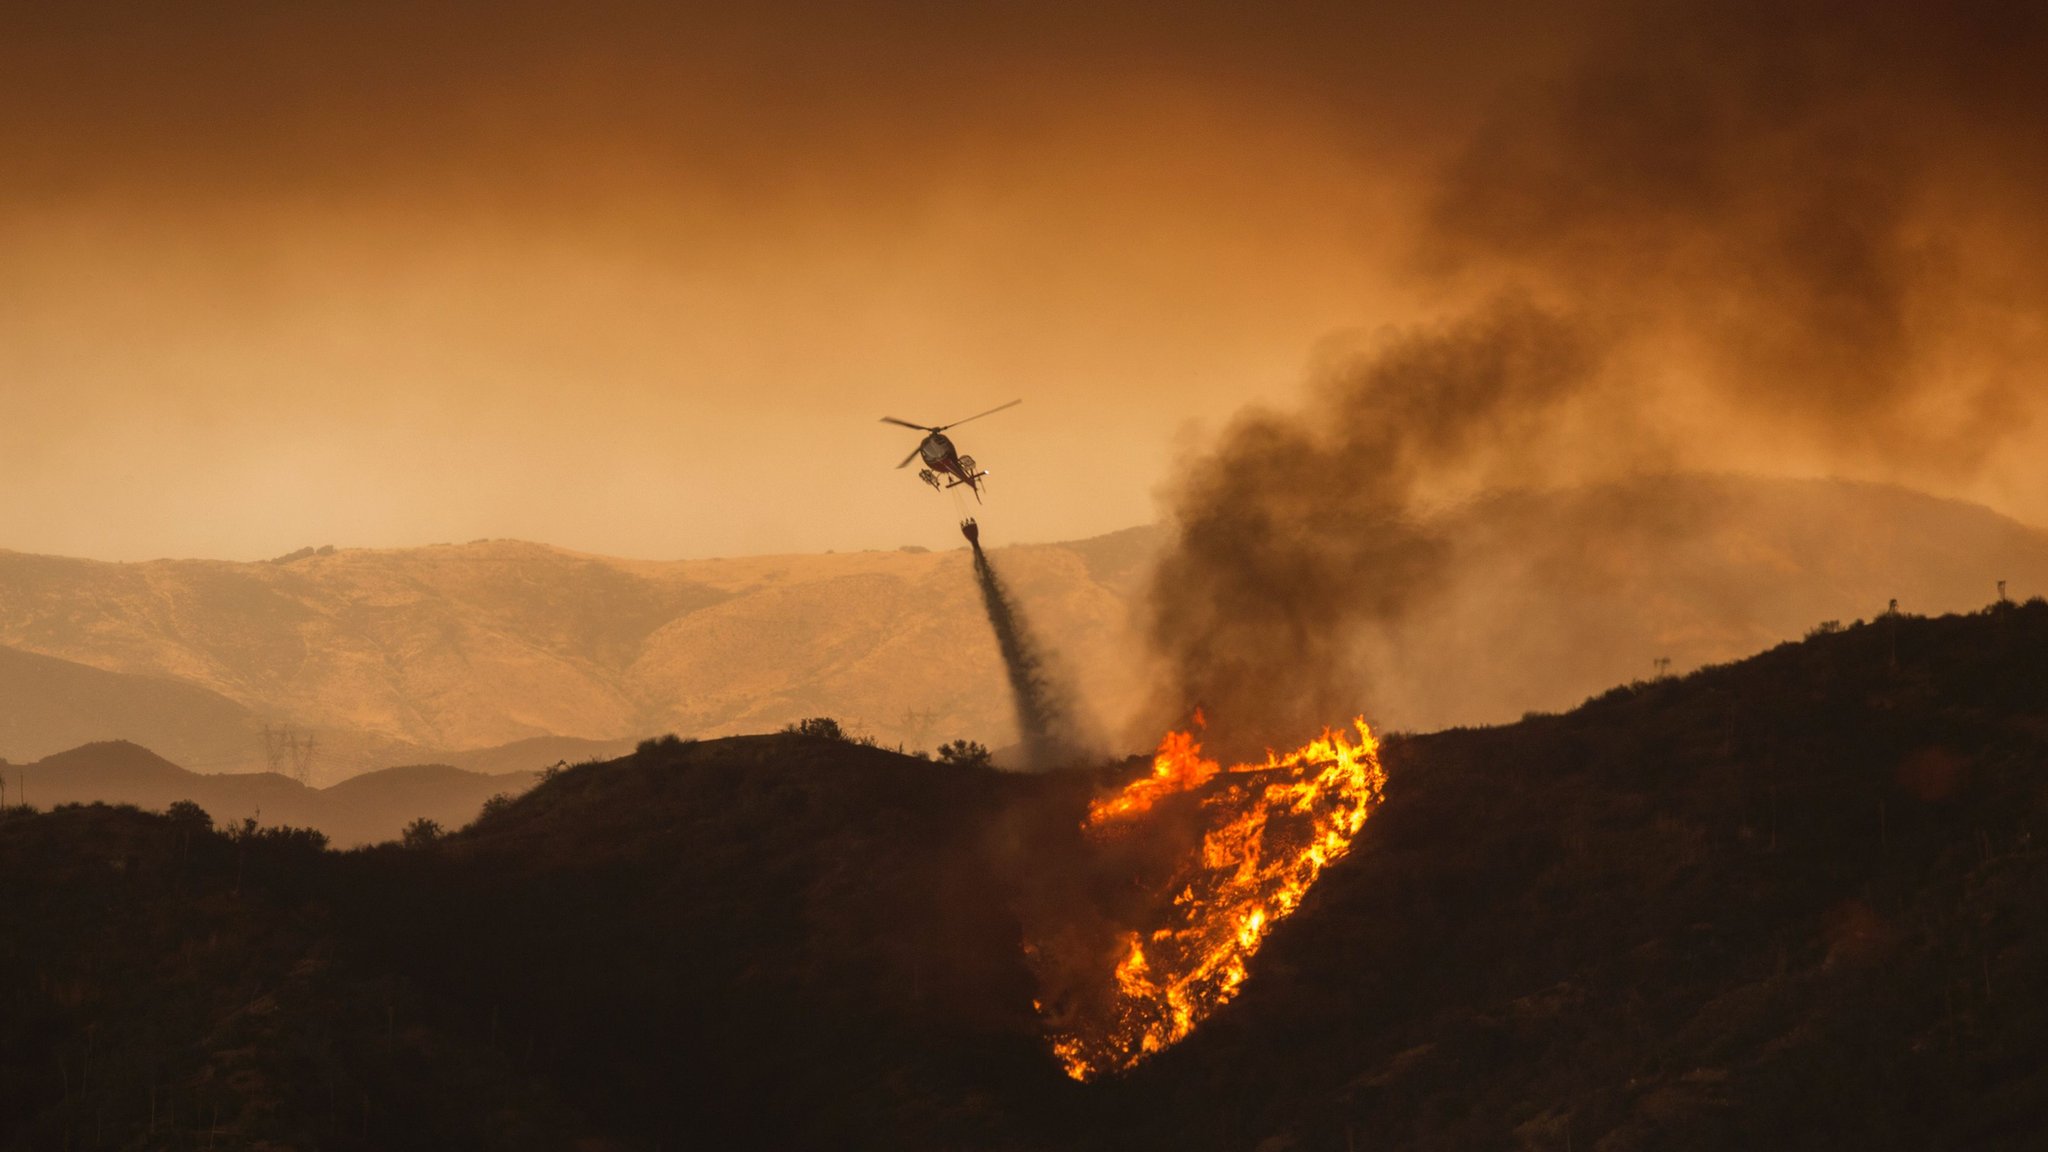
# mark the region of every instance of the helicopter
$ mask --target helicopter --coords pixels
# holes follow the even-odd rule
[[[944,433],[949,428],[1002,411],[1021,403],[1021,398],[978,414],[941,426],[928,426],[886,416],[881,421],[928,433],[921,442],[897,467],[906,467],[921,455],[927,466],[918,473],[920,479],[939,491],[965,485],[970,487],[979,503],[982,495],[981,479],[989,473],[978,469],[973,457],[960,455],[951,441]],[[947,477],[942,483],[941,474]]]

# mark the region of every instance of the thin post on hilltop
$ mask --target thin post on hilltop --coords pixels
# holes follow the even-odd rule
[[[1892,597],[1889,601],[1885,615],[1889,652],[1889,669],[1894,672],[1898,671],[1897,634],[1899,612],[1897,599]]]

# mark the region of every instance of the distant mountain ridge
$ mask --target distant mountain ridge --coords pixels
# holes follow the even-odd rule
[[[963,735],[998,741],[1009,709],[964,554],[888,552],[665,562],[610,559],[520,542],[490,541],[461,546],[301,553],[281,562],[158,561],[122,564],[0,552],[0,644],[21,656],[68,662],[81,722],[58,725],[50,694],[24,693],[1,704],[0,755],[19,759],[111,734],[165,739],[164,726],[139,725],[132,699],[174,684],[205,693],[204,737],[166,741],[216,767],[265,767],[256,733],[263,724],[291,725],[325,744],[315,775],[325,780],[399,762],[547,737],[622,740],[670,730],[707,735],[774,727],[806,715],[832,713],[862,731],[923,746]],[[1062,545],[1005,549],[1007,573],[1050,633],[1066,636],[1084,687],[1099,693],[1121,670],[1103,651],[1121,634],[1126,590],[1095,579],[1088,558]],[[1111,580],[1128,575],[1129,559],[1109,558]]]
[[[1974,611],[1997,598],[2000,580],[2014,601],[2048,593],[2048,534],[1976,505],[1885,485],[1823,480],[1770,480],[1725,476],[1663,476],[1560,491],[1503,493],[1448,512],[1432,525],[1451,546],[1444,580],[1372,644],[1367,657],[1373,713],[1387,725],[1415,731],[1504,722],[1531,710],[1562,711],[1610,685],[1735,660],[1834,620],[1843,625],[1880,615],[1894,599],[1903,611],[1931,614]]]
[[[325,782],[398,763],[464,763],[477,750],[561,737],[616,743],[670,731],[702,737],[771,730],[808,715],[834,715],[852,730],[916,750],[964,736],[998,747],[1014,740],[1010,700],[963,549],[657,561],[614,559],[510,540],[404,549],[304,550],[268,563],[168,560],[122,564],[0,552],[0,757],[31,759],[90,740],[129,738],[202,770],[266,769],[259,730],[277,724],[318,740],[313,779]],[[2016,600],[2048,590],[2048,535],[1980,507],[1877,484],[1680,475],[1558,491],[1506,493],[1441,512],[1427,524],[1448,543],[1449,565],[1405,617],[1362,639],[1360,702],[1383,727],[1421,731],[1567,707],[1612,683],[1732,659],[1831,620],[1873,616],[1895,597],[1909,612],[1963,611],[1989,602],[2002,578]],[[1153,525],[1081,541],[995,548],[994,559],[1085,709],[1123,746],[1144,747],[1142,592],[1167,530]]]
[[[109,671],[53,656],[0,646],[0,757],[28,759],[99,740],[124,739],[159,750],[181,763],[202,767],[242,764],[258,753],[260,722],[249,708],[199,685],[165,676]]]
[[[197,803],[221,827],[254,818],[263,826],[314,827],[340,848],[398,838],[405,825],[423,816],[451,829],[473,821],[489,796],[521,794],[541,778],[537,770],[485,774],[439,764],[396,767],[359,775],[321,790],[276,773],[194,773],[141,746],[123,740],[86,744],[29,764],[0,765],[8,803],[47,809],[63,804],[105,802],[161,811],[182,800]]]

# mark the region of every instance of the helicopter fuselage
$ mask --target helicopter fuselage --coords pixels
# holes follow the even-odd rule
[[[980,479],[985,473],[978,471],[972,457],[961,456],[949,438],[938,432],[931,432],[919,446],[919,455],[927,467],[919,476],[937,490],[964,485],[972,489],[978,501],[981,495]],[[947,478],[942,484],[941,475]]]
[[[927,435],[920,446],[920,454],[924,462],[931,468],[952,472],[956,471],[952,466],[957,459],[957,452],[950,439],[941,433],[934,432]]]

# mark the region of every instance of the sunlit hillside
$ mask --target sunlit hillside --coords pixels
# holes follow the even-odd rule
[[[834,715],[853,731],[914,750],[964,736],[999,748],[1015,740],[1009,695],[964,549],[659,561],[617,560],[506,540],[410,549],[313,551],[274,562],[161,561],[124,565],[0,552],[0,756],[24,761],[94,740],[130,739],[197,771],[291,769],[264,756],[262,727],[313,737],[312,783],[406,762],[460,762],[460,752],[550,736],[625,741],[668,731],[699,737],[771,730],[808,715]],[[1450,544],[1450,561],[1397,622],[1365,638],[1358,704],[1385,728],[1423,730],[1565,708],[1608,685],[1735,658],[1834,619],[1846,625],[1899,605],[1915,613],[1974,609],[1995,599],[2000,579],[2015,600],[2048,591],[2048,536],[1981,508],[1895,488],[1834,482],[1695,477],[1500,497],[1443,512],[1428,526]],[[1120,747],[1144,747],[1142,593],[1163,530],[1146,527],[1081,542],[997,548],[994,559],[1095,725]],[[492,770],[530,770],[558,758],[521,756]]]
[[[490,541],[419,549],[325,551],[264,564],[169,560],[129,565],[0,553],[0,638],[23,686],[0,707],[0,757],[31,759],[90,739],[131,738],[207,770],[265,768],[260,727],[290,728],[326,745],[313,759],[315,778],[330,778],[439,753],[555,735],[607,739],[671,730],[708,735],[775,727],[804,715],[833,714],[859,732],[920,747],[963,736],[998,745],[1009,738],[1008,701],[963,550],[648,562],[586,556],[530,543]],[[1094,575],[1086,548],[1055,546],[1005,549],[1004,569],[1091,699],[1124,699],[1129,692],[1123,633],[1127,585]],[[167,697],[178,697],[197,732],[166,733]],[[50,668],[66,674],[66,684],[51,688]]]

